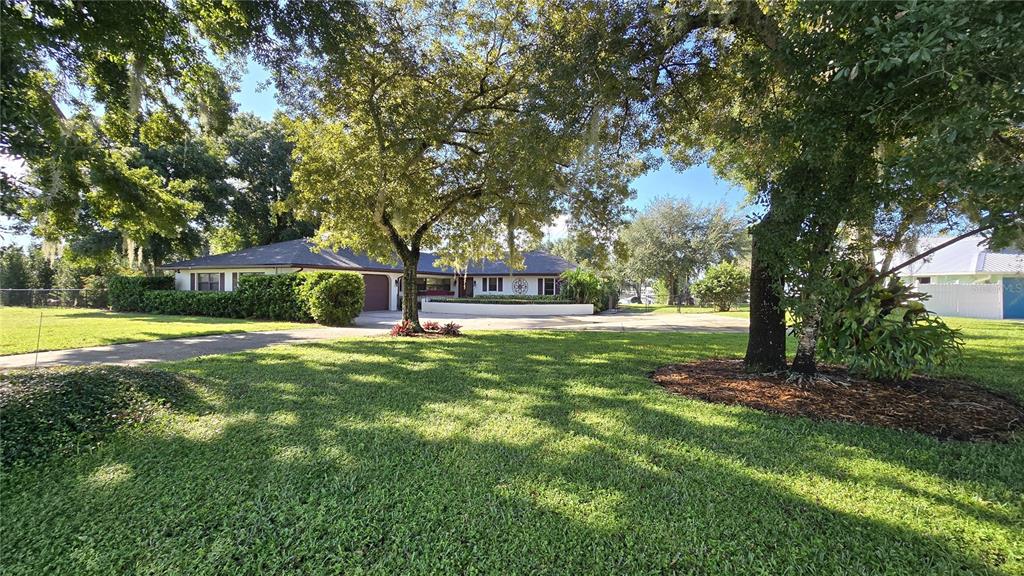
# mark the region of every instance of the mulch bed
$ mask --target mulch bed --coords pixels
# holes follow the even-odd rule
[[[716,403],[742,405],[769,412],[808,417],[812,419],[851,422],[915,431],[946,440],[983,441],[1007,441],[1019,434],[1024,426],[1024,407],[1012,399],[961,381],[916,376],[904,383],[882,383],[850,377],[843,369],[835,367],[822,368],[821,373],[828,378],[807,379],[802,382],[789,382],[785,374],[745,374],[741,361],[716,359],[692,363],[664,366],[651,374],[652,379],[672,393]]]

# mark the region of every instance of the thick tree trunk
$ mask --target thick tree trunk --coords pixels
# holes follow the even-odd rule
[[[417,302],[417,287],[416,285],[419,256],[419,251],[411,252],[403,257],[403,293],[402,295],[403,321],[408,321],[412,323],[416,332],[422,332],[423,329],[419,321]]]
[[[778,290],[782,280],[773,274],[764,257],[764,250],[759,237],[768,231],[763,228],[770,215],[754,228],[751,256],[750,304],[749,337],[744,363],[748,372],[766,372],[784,369],[786,365],[785,351],[786,339],[785,313],[782,309]]]
[[[813,315],[805,319],[804,323],[799,335],[797,350],[792,365],[792,371],[802,374],[814,374],[817,372],[816,359],[816,350],[819,332],[820,322],[820,314],[816,310]]]

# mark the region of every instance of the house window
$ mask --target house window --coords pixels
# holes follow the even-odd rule
[[[417,278],[416,287],[417,285],[417,292],[446,292],[451,291],[451,281],[447,278]]]
[[[556,295],[556,278],[542,278],[541,281],[541,290],[540,294],[545,295]]]
[[[919,277],[918,279],[918,283],[919,285],[930,284],[931,282],[931,278],[929,277]]]
[[[220,291],[220,273],[198,273],[196,280],[196,291]]]
[[[503,292],[503,277],[486,277],[481,279],[482,286],[481,290],[484,292]]]

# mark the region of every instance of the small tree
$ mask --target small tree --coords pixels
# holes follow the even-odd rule
[[[749,273],[731,263],[723,262],[708,269],[703,278],[692,285],[692,291],[694,295],[701,303],[714,305],[720,311],[728,311],[732,306],[747,296],[749,282]]]

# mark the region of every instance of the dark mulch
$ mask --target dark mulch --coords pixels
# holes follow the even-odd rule
[[[1007,441],[1019,434],[1024,425],[1024,407],[1009,398],[961,381],[916,376],[904,383],[879,383],[850,377],[842,368],[823,368],[821,373],[829,378],[789,382],[785,375],[744,373],[742,361],[717,359],[662,367],[651,374],[652,379],[670,392],[715,403],[738,404],[770,412],[808,417],[817,420],[852,422],[921,432],[942,439],[973,441]]]

